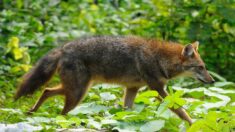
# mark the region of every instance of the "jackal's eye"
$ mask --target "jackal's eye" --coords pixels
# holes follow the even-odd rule
[[[203,70],[205,68],[202,66],[198,66],[197,69],[199,70]]]

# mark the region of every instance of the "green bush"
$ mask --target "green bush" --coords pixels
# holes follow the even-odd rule
[[[0,42],[1,46],[0,51],[5,47],[10,37],[15,36],[20,38],[22,46],[27,46],[32,57],[33,62],[53,47],[83,35],[101,34],[116,35],[130,35],[130,34],[166,40],[177,41],[186,44],[198,40],[201,44],[200,51],[209,69],[223,75],[229,79],[234,81],[233,75],[235,74],[234,68],[235,62],[235,45],[235,3],[231,0],[226,1],[218,0],[217,1],[203,0],[192,1],[154,0],[150,1],[146,0],[141,0],[137,2],[128,0],[99,0],[95,1],[89,0],[68,0],[58,0],[52,1],[46,0],[28,1],[18,0],[14,1],[8,0],[3,0],[0,7]]]
[[[0,109],[0,123],[12,123],[25,122],[34,125],[41,126],[46,130],[52,130],[60,128],[78,128],[82,127],[100,130],[102,129],[106,130],[159,131],[171,131],[175,132],[182,131],[234,131],[235,127],[234,112],[235,108],[234,83],[228,82],[222,77],[215,73],[218,73],[229,80],[234,81],[235,49],[234,45],[235,41],[235,2],[231,0],[195,0],[191,1],[187,0],[140,0],[136,1],[128,0],[18,0],[0,0]],[[174,80],[169,83],[170,94],[162,103],[154,98],[158,95],[158,92],[141,90],[136,99],[134,107],[131,111],[122,109],[120,105],[123,104],[121,97],[123,88],[119,86],[104,85],[98,84],[91,89],[81,105],[77,106],[68,116],[61,116],[57,114],[61,111],[63,103],[62,98],[52,98],[43,104],[41,108],[31,117],[22,113],[27,111],[40,95],[40,92],[36,92],[32,98],[23,98],[18,101],[12,101],[18,79],[42,56],[48,51],[55,47],[84,35],[137,35],[149,38],[150,37],[162,40],[176,41],[185,44],[195,41],[200,41],[200,51],[202,56],[211,72],[210,73],[219,81],[212,85],[204,85],[196,83],[189,79],[185,81],[184,79]],[[196,122],[190,127],[183,121],[171,113],[167,107],[177,108],[183,106],[187,109],[189,113]],[[59,82],[59,78],[53,78],[53,83]],[[186,100],[182,99],[183,96]]]

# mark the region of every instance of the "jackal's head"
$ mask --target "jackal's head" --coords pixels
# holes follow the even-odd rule
[[[184,71],[190,73],[191,73],[192,76],[196,78],[200,81],[204,83],[214,83],[215,81],[210,75],[207,70],[204,63],[199,54],[198,51],[199,42],[197,41],[191,44],[186,45],[183,49],[181,54],[182,58],[182,66]]]

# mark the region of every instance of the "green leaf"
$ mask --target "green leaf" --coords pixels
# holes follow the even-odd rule
[[[77,126],[81,124],[81,120],[77,117],[73,117],[69,119],[69,122],[77,124],[75,125]]]
[[[85,114],[93,114],[98,113],[102,111],[105,111],[109,108],[107,107],[102,105],[98,105],[93,102],[92,103],[88,103],[82,104],[77,107],[71,111],[70,110],[69,114],[74,115],[76,115],[80,113]]]
[[[235,85],[233,82],[218,82],[214,83],[214,86],[216,87],[220,87],[233,86]]]
[[[147,123],[141,126],[140,131],[143,132],[155,132],[160,130],[164,127],[165,123],[165,121],[163,120],[156,120],[148,122]]]
[[[48,123],[54,121],[54,117],[53,119],[44,117],[33,117],[31,118],[27,118],[27,120],[31,123],[37,124],[42,123]]]
[[[110,93],[111,92],[102,92],[104,93],[100,93],[101,98],[105,101],[115,100],[116,98],[116,96],[115,95]]]
[[[216,78],[220,81],[225,82],[227,80],[225,78],[214,72],[210,71],[208,71],[212,76]]]
[[[22,49],[21,47],[21,49],[23,53],[23,57],[22,62],[25,64],[30,64],[31,60],[31,58],[28,52],[28,48],[23,47]]]
[[[106,119],[101,121],[102,125],[105,125],[103,124],[107,125],[108,124],[112,124],[113,125],[119,123],[115,120],[110,119]]]
[[[158,96],[158,92],[153,90],[150,90],[140,93],[139,97],[157,97]]]
[[[64,116],[57,116],[56,119],[56,123],[62,127],[63,128],[68,128],[71,124],[72,123],[67,120],[66,119]]]
[[[140,126],[144,124],[140,122],[127,122],[123,121],[125,122],[118,122],[117,126],[112,129],[113,130],[118,130],[120,132],[135,132],[140,130]]]
[[[138,96],[135,100],[135,103],[142,103],[147,104],[151,104],[151,102],[149,98],[139,96],[139,98]]]
[[[13,55],[15,60],[19,60],[19,59],[23,58],[23,54],[22,50],[18,48],[14,48],[12,51]]]
[[[10,40],[7,46],[9,47],[7,48],[14,49],[12,48],[17,48],[18,50],[19,46],[19,38],[15,37],[11,37],[13,38],[10,38]]]
[[[180,98],[175,98],[175,102],[180,106],[182,106],[186,104],[186,101],[184,99]]]
[[[163,104],[162,102],[158,108],[156,114],[157,112],[158,117],[163,117],[161,118],[169,119],[169,118],[171,114],[171,112],[168,108],[168,104],[165,102],[163,102]]]
[[[129,115],[137,114],[135,112],[131,111],[120,111],[122,112],[117,112],[115,115],[115,119],[122,119]]]
[[[137,112],[142,112],[145,107],[145,105],[143,104],[136,104],[135,103],[134,108],[133,110]]]
[[[151,97],[155,97],[154,98],[158,96],[158,93],[157,92],[152,90],[148,90],[148,91],[143,92],[138,95],[135,100],[135,103],[139,103],[150,104],[153,102],[149,99],[151,99]]]
[[[16,7],[20,9],[23,5],[23,1],[22,0],[18,0],[16,1],[17,5],[18,6]]]
[[[177,91],[173,94],[167,96],[164,100],[168,105],[169,108],[173,108],[176,109],[182,106],[187,102],[182,98],[181,97],[184,93],[184,92],[180,90],[178,91]]]
[[[179,97],[183,96],[184,92],[183,90],[180,90],[176,91],[174,95],[175,97]]]
[[[20,66],[23,71],[25,72],[29,71],[29,70],[31,67],[31,65],[23,64],[20,65]]]
[[[96,121],[92,119],[89,119],[88,122],[88,126],[92,126],[90,127],[95,128],[99,130],[100,128],[101,130],[102,124],[101,123]]]

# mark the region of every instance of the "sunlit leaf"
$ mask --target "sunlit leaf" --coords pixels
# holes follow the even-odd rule
[[[94,128],[99,129],[97,130],[101,129],[102,124],[101,123],[96,121],[92,119],[89,119],[88,121],[88,125],[93,127]]]
[[[91,114],[98,113],[102,111],[105,111],[109,108],[107,107],[102,105],[98,105],[92,102],[93,103],[90,103],[82,104],[71,111],[70,110],[69,114],[74,115],[76,115],[80,113],[85,114]]]
[[[11,49],[15,48],[19,48],[19,38],[15,37],[12,37],[9,42],[8,44],[8,48],[12,48]]]
[[[12,50],[13,56],[14,54],[14,59],[17,60],[21,59],[22,57],[23,59],[23,54],[21,49],[17,48],[16,48]]]
[[[163,120],[155,120],[153,121],[147,122],[147,123],[142,126],[141,125],[140,131],[143,132],[153,132],[161,130],[164,126],[165,125],[165,121]]]
[[[110,93],[111,92],[102,92],[104,93],[100,93],[101,98],[105,101],[113,100],[117,98],[116,97],[115,95]]]
[[[80,125],[81,121],[78,117],[73,117],[69,119],[69,122],[76,124],[76,126]]]
[[[140,95],[138,96],[143,97],[157,97],[158,96],[158,92],[153,90],[148,90],[148,91],[140,93]]]
[[[107,120],[102,120],[101,123],[104,124],[115,124],[119,123],[115,120],[111,120],[105,119]]]
[[[68,121],[65,117],[61,116],[57,116],[55,120],[57,121],[55,122],[63,128],[65,128],[70,127],[68,126],[72,123]]]
[[[214,77],[218,79],[223,82],[227,81],[226,80],[225,78],[221,76],[214,72],[210,71],[208,72]]]

